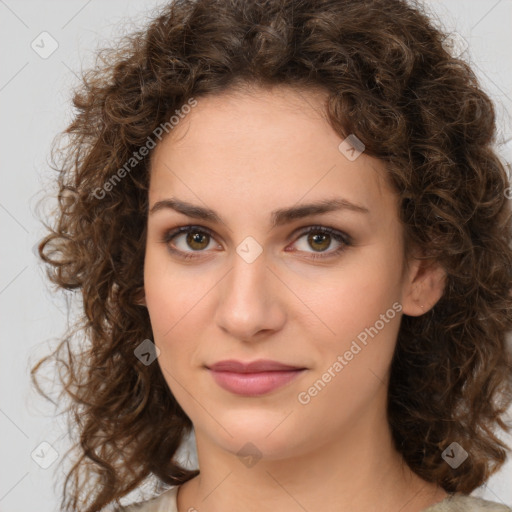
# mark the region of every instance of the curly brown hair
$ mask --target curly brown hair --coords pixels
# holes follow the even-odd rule
[[[385,161],[389,179],[398,194],[406,254],[419,247],[425,259],[440,263],[447,276],[443,296],[431,310],[419,317],[403,315],[391,369],[387,414],[396,446],[413,472],[451,492],[468,493],[485,482],[505,461],[508,447],[497,436],[494,428],[511,429],[504,418],[512,399],[512,357],[505,338],[512,329],[512,212],[507,196],[508,176],[496,152],[495,109],[468,64],[447,52],[442,44],[446,34],[432,21],[421,5],[399,0],[177,0],[159,10],[145,28],[120,39],[118,45],[98,52],[101,62],[85,73],[72,101],[77,111],[63,135],[70,137],[67,145],[52,149],[53,165],[58,172],[58,210],[38,248],[51,280],[62,289],[80,291],[84,312],[54,351],[32,368],[32,379],[42,394],[35,375],[43,363],[56,360],[72,428],[78,429],[77,455],[65,481],[61,508],[74,511],[95,512],[127,495],[152,476],[164,485],[180,485],[197,474],[176,462],[175,454],[193,425],[170,391],[158,365],[143,365],[134,355],[135,348],[152,334],[148,311],[141,303],[148,200],[149,161],[151,150],[114,184],[110,181],[170,116],[190,99],[254,85],[288,85],[300,90],[319,87],[327,93],[325,108],[331,126],[339,135],[354,134],[366,145],[365,153]],[[455,440],[471,454],[468,462],[453,470],[441,457],[442,451]]]

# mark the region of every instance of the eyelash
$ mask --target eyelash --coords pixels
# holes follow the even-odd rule
[[[347,249],[346,248],[352,245],[351,237],[347,234],[326,226],[309,226],[308,228],[300,232],[296,241],[310,233],[317,233],[329,235],[335,240],[342,243],[339,248],[327,253],[313,253],[308,258],[315,260],[325,259],[337,256]],[[205,234],[214,239],[213,233],[208,228],[192,225],[187,225],[166,232],[163,237],[162,242],[166,244],[171,252],[183,259],[190,260],[200,257],[197,253],[206,252],[199,250],[200,251],[185,252],[171,248],[170,243],[174,238],[181,234],[196,233]]]

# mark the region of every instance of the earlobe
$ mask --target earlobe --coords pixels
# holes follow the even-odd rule
[[[440,264],[435,262],[423,260],[417,260],[419,263],[414,265],[412,270],[410,279],[407,284],[402,303],[403,313],[410,316],[420,316],[433,308],[442,296],[444,292],[446,280],[446,273]]]

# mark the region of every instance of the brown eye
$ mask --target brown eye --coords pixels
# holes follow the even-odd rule
[[[344,251],[347,247],[352,245],[352,241],[350,236],[332,228],[321,226],[312,226],[302,232],[302,233],[293,245],[297,245],[298,252],[309,254],[308,259],[316,259],[333,257]],[[192,259],[197,257],[201,257],[202,252],[207,253],[208,247],[213,248],[223,248],[218,244],[214,243],[215,239],[210,231],[206,228],[198,226],[184,226],[168,232],[163,237],[162,242],[166,244],[170,252],[184,259]],[[332,250],[328,250],[334,242],[339,245]],[[286,252],[291,252],[287,248]]]
[[[329,234],[310,232],[307,238],[308,242],[314,250],[323,251],[329,248],[331,241],[331,237]]]
[[[198,231],[193,232],[189,232],[186,237],[186,242],[189,247],[195,250],[200,250],[204,249],[208,246],[209,240],[209,235],[205,233]]]
[[[302,233],[294,244],[296,249],[300,252],[308,254],[307,258],[314,259],[319,259],[333,257],[337,256],[353,243],[350,236],[344,233],[329,227],[321,226],[312,226],[303,231]],[[339,245],[332,250],[328,250],[334,242]]]
[[[205,228],[201,228],[194,226],[184,226],[166,233],[163,238],[162,242],[164,242],[172,253],[187,259],[193,258],[200,255],[201,252],[206,252],[206,249],[211,245],[214,247],[219,247],[219,244],[211,244],[214,240],[210,232]]]

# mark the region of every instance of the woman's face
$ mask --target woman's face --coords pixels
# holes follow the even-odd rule
[[[398,219],[396,197],[384,182],[384,165],[376,159],[339,146],[342,141],[321,115],[323,95],[283,88],[246,94],[225,94],[202,98],[157,147],[152,157],[147,242],[144,271],[146,300],[162,372],[174,396],[193,422],[197,437],[234,454],[250,443],[271,460],[296,455],[352,434],[357,426],[384,424],[387,378],[408,285],[408,272],[404,272],[402,229]],[[255,371],[241,375],[240,368],[225,366],[214,372],[213,365],[228,359],[246,363],[270,360],[294,368],[287,371]],[[190,231],[172,235],[175,229],[195,225]],[[329,208],[308,207],[323,202],[331,204]]]

